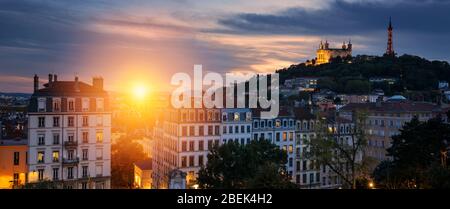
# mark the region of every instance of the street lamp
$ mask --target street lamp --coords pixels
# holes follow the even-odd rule
[[[369,182],[369,184],[368,185],[370,189],[374,189],[374,183],[373,182]]]

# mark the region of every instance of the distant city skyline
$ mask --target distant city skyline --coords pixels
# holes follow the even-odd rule
[[[310,0],[286,0],[267,2],[253,0],[243,1],[199,1],[187,0],[155,1],[133,0],[124,2],[115,0],[109,1],[101,0],[82,2],[45,0],[37,2],[28,0],[21,1],[5,0],[0,3],[0,92],[32,92],[33,75],[38,74],[44,82],[48,73],[57,74],[63,80],[71,80],[77,75],[83,80],[89,81],[92,76],[104,76],[106,90],[117,91],[136,82],[148,83],[153,90],[164,90],[169,84],[170,77],[177,72],[192,72],[193,64],[202,64],[205,71],[240,73],[253,72],[266,73],[314,58],[321,40],[328,40],[333,48],[351,39],[353,44],[353,54],[382,55],[386,50],[388,20],[391,15],[394,29],[394,50],[399,55],[407,53],[433,60],[449,60],[448,50],[450,30],[445,26],[450,19],[450,1],[369,0],[365,1],[343,0],[314,1]]]

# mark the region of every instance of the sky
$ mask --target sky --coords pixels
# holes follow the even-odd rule
[[[32,76],[37,73],[41,82],[46,82],[48,73],[57,74],[59,80],[73,80],[75,76],[90,84],[93,76],[103,76],[106,90],[121,91],[137,83],[142,83],[154,90],[164,90],[170,87],[170,78],[177,72],[192,73],[194,64],[202,64],[204,72],[232,73],[237,76],[253,73],[267,73],[314,58],[316,50],[321,40],[328,40],[333,47],[340,47],[344,41],[352,40],[354,54],[382,55],[386,49],[388,19],[391,15],[394,28],[394,50],[399,54],[413,54],[433,60],[450,60],[449,50],[450,46],[450,1],[442,0],[281,0],[274,1],[258,0],[106,0],[75,1],[63,0],[0,0],[0,92],[32,92]]]

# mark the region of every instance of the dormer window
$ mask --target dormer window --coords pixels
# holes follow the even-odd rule
[[[60,98],[53,98],[53,111],[57,111],[57,112],[61,111],[61,102]]]
[[[234,121],[239,121],[240,119],[240,115],[237,111],[235,114],[234,112]]]
[[[46,98],[38,98],[38,112],[45,112],[46,110]]]
[[[68,101],[68,111],[75,111],[75,99],[71,98],[69,98]]]
[[[83,98],[82,101],[82,111],[89,111],[89,98]]]

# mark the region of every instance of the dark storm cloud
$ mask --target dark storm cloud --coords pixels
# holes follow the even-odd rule
[[[365,34],[376,31],[385,30],[389,15],[392,16],[395,25],[398,26],[399,30],[423,33],[450,33],[450,28],[448,24],[450,21],[450,5],[449,1],[417,1],[383,2],[365,2],[361,1],[353,2],[336,1],[330,4],[328,8],[317,10],[307,10],[303,8],[291,8],[275,14],[256,14],[252,13],[242,14],[228,18],[220,19],[218,22],[229,29],[220,32],[259,34],[287,34],[310,35],[352,35]]]

